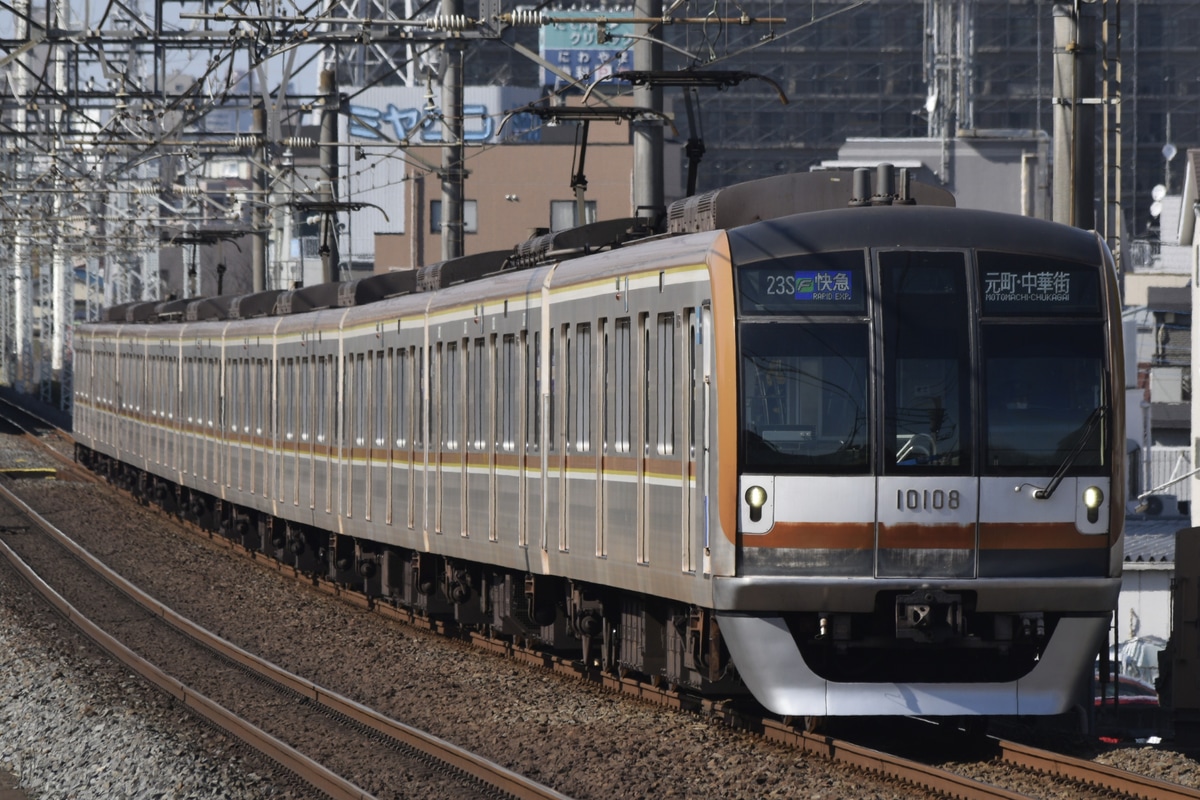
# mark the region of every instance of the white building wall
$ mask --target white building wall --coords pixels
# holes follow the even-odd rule
[[[1171,581],[1174,573],[1173,564],[1161,563],[1128,563],[1124,565],[1122,584],[1116,615],[1118,639],[1123,642],[1136,637],[1155,636],[1169,640],[1171,629]]]

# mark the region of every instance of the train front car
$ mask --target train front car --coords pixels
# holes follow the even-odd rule
[[[736,480],[737,520],[721,519],[726,532],[736,524],[737,575],[713,580],[720,630],[743,679],[764,706],[785,715],[1047,715],[1068,710],[1103,641],[1119,591],[1123,516],[1123,364],[1115,273],[1108,249],[1094,233],[1015,216],[964,210],[892,206],[819,212],[752,224],[728,231],[734,292],[737,386],[724,386],[722,429],[723,453],[736,442],[736,479],[724,472],[726,492]]]

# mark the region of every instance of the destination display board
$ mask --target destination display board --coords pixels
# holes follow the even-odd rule
[[[780,314],[829,315],[865,315],[867,307],[867,287],[865,277],[865,252],[860,250],[794,255],[754,263],[737,269],[737,284],[739,308],[742,315]]]
[[[1102,309],[1099,268],[1093,265],[1048,258],[1031,258],[1027,256],[992,252],[978,252],[977,257],[983,313],[987,315],[1042,315],[1098,316]]]

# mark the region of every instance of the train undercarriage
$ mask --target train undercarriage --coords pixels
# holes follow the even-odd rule
[[[418,614],[550,652],[614,674],[637,676],[654,684],[725,695],[745,692],[733,669],[713,614],[707,609],[555,576],[530,574],[356,538],[277,518],[182,486],[79,445],[75,459],[145,505],[152,505],[253,552],[263,553],[299,572],[364,594],[371,601],[408,609]]]

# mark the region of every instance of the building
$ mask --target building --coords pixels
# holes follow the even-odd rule
[[[672,48],[717,57],[711,68],[749,72],[770,80],[747,80],[726,89],[700,89],[693,130],[689,125],[681,89],[664,89],[664,104],[679,134],[668,131],[667,158],[681,170],[686,162],[684,143],[690,135],[702,136],[705,152],[699,174],[701,191],[783,172],[802,172],[833,158],[848,139],[935,137],[939,118],[952,138],[975,131],[1053,131],[1053,4],[1031,0],[981,0],[967,5],[913,0],[887,0],[861,5],[849,0],[822,0],[797,6],[770,0],[743,0],[735,9],[752,17],[787,16],[783,25],[726,26],[716,36],[710,27],[678,25],[666,29],[665,69],[695,66]],[[1151,188],[1162,183],[1170,194],[1178,194],[1183,173],[1179,158],[1165,160],[1164,146],[1171,143],[1179,153],[1200,143],[1200,6],[1185,0],[1140,0],[1120,7],[1120,38],[1109,30],[1103,55],[1120,68],[1121,155],[1123,228],[1140,236],[1148,227]],[[505,30],[503,42],[480,42],[467,49],[467,83],[513,86],[540,86],[543,68],[519,54],[516,45],[537,51],[538,31],[530,27]],[[937,16],[961,12],[973,15],[958,24],[970,30],[971,52],[959,54],[936,30]],[[962,96],[951,98],[938,91],[937,76],[950,73],[953,79]],[[604,14],[632,4],[598,0],[589,6]],[[1083,4],[1095,14],[1099,4]]]

